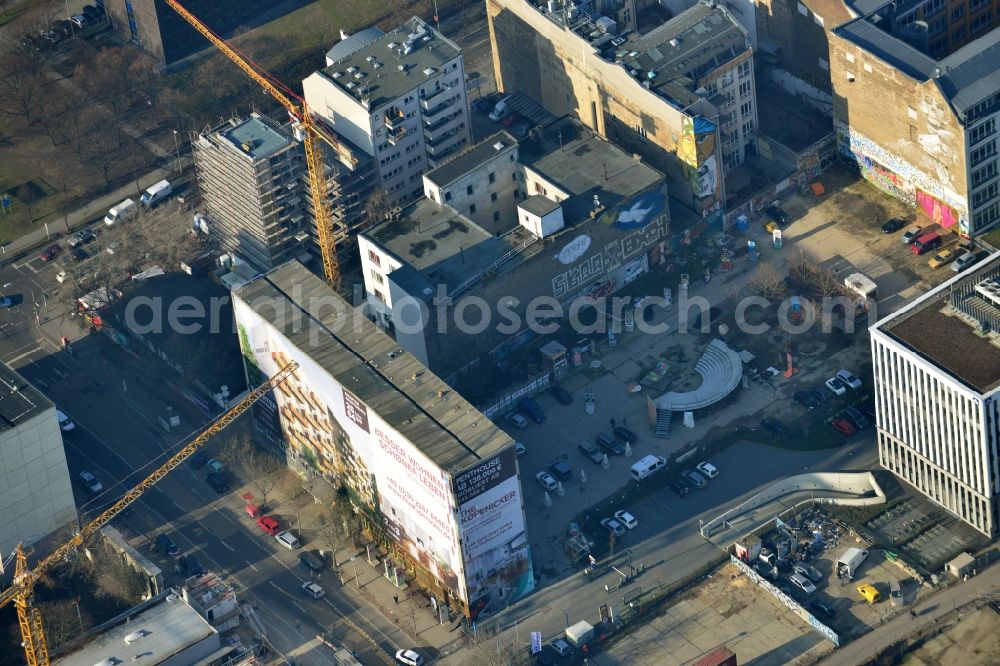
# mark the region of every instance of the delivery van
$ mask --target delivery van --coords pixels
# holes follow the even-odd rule
[[[658,455],[647,455],[632,465],[630,470],[630,474],[634,480],[641,481],[666,467],[666,458]]]
[[[110,226],[124,219],[134,216],[137,211],[135,202],[131,199],[127,199],[111,208],[104,219],[105,225]]]
[[[166,180],[161,180],[150,187],[143,193],[140,199],[141,206],[152,208],[165,200],[172,194],[173,190],[171,183]]]
[[[935,232],[932,232],[921,236],[911,244],[911,250],[914,255],[921,255],[937,248],[941,243],[942,239],[941,235]]]

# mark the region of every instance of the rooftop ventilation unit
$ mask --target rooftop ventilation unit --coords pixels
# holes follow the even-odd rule
[[[347,72],[349,73],[353,73],[358,70],[356,66],[350,66],[347,68]]]
[[[396,49],[399,45],[398,43],[394,42],[390,42],[386,45],[388,49],[392,50]]]
[[[372,55],[370,55],[366,57],[366,61],[369,62],[370,62],[374,61],[375,57]]]
[[[501,141],[497,141],[492,147],[497,151],[499,151],[506,147],[504,143]]]
[[[362,71],[358,71],[354,73],[354,78],[359,80],[363,78],[363,77],[367,75]]]
[[[673,38],[669,40],[669,44],[673,47],[678,47],[680,43],[678,39],[674,38]]]
[[[338,79],[342,77],[343,76],[343,72],[337,71],[332,74],[333,79]]]
[[[144,629],[140,629],[129,634],[124,637],[125,643],[129,645],[136,642],[140,640],[146,636],[148,632]]]
[[[428,67],[423,70],[423,74],[426,76],[430,76],[434,74],[436,71],[436,69],[432,67]]]
[[[377,70],[378,69],[382,67],[384,65],[380,62],[376,61],[372,64],[373,69]]]

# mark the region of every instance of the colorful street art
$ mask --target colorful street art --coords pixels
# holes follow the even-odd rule
[[[682,120],[680,140],[677,150],[677,156],[688,166],[696,169],[715,153],[715,124],[700,116],[691,117],[685,116]]]
[[[604,224],[611,225],[620,230],[627,231],[642,228],[662,215],[666,207],[666,198],[664,193],[654,191],[643,193],[604,212],[599,219]]]
[[[897,198],[912,207],[916,205],[915,188],[906,180],[897,174],[887,169],[869,157],[860,155],[858,162],[862,175],[870,182],[887,193]]]
[[[954,210],[931,195],[920,190],[916,190],[916,198],[919,206],[925,213],[931,221],[938,224],[942,227],[947,228],[955,226],[958,222],[958,216]]]

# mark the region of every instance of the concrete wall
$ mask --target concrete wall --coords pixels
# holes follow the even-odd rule
[[[48,409],[18,425],[0,433],[0,507],[4,507],[4,519],[0,525],[0,552],[10,554],[19,542],[27,544],[33,543],[60,528],[77,526],[77,513],[61,433],[53,405]]]
[[[381,250],[379,246],[373,243],[363,235],[358,235],[358,243],[362,272],[368,305],[371,312],[377,316],[380,324],[384,327],[386,323],[385,315],[392,310],[392,298],[387,276],[402,265],[398,260]],[[384,297],[380,300],[374,295],[376,290]]]
[[[917,207],[917,190],[924,192],[954,209],[964,229],[968,227],[968,193],[966,164],[965,133],[934,80],[920,82],[877,59],[845,39],[830,33],[830,63],[834,105],[834,121],[842,151],[865,157],[877,164],[862,161],[862,174],[879,187],[913,207]]]
[[[778,56],[778,67],[787,71],[793,76],[818,89],[829,93],[831,89],[829,63],[828,30],[848,20],[847,11],[840,12],[827,8],[825,4],[813,10],[800,0],[762,0],[756,7],[756,27],[758,40],[765,38],[781,46]]]
[[[371,130],[371,122],[369,114],[354,98],[343,91],[328,78],[326,74],[318,71],[303,79],[303,93],[307,104],[314,113],[327,120],[340,136],[362,149],[370,155],[374,156],[375,152]]]
[[[423,181],[425,195],[439,204],[448,203],[481,227],[495,235],[508,231],[516,225],[516,204],[515,191],[519,191],[520,199],[526,198],[520,172],[518,144],[511,144],[500,151],[491,159],[449,183],[434,184],[425,174]],[[468,193],[468,187],[472,187],[472,195]],[[471,213],[471,206],[475,206],[475,212]],[[446,191],[450,196],[446,202]]]

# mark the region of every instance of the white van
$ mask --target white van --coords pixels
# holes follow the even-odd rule
[[[165,179],[156,183],[147,189],[140,198],[141,205],[145,207],[154,207],[163,201],[172,194],[173,190],[171,183]]]
[[[640,481],[665,468],[666,464],[666,458],[658,455],[647,455],[635,463],[631,466],[630,473],[633,479]]]
[[[493,110],[489,115],[490,120],[494,122],[499,122],[510,113],[507,103],[511,96],[507,96],[499,101],[495,106]]]
[[[127,199],[111,208],[104,219],[105,225],[112,226],[117,222],[132,216],[137,212],[135,202],[131,199]]]
[[[75,429],[75,423],[63,412],[57,408],[56,413],[60,428],[64,431],[70,431]]]

